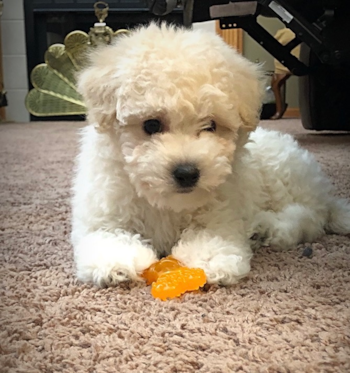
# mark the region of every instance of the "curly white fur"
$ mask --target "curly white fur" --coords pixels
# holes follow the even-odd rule
[[[272,245],[282,248],[290,247],[304,240],[312,241],[325,232],[350,233],[350,204],[333,196],[333,188],[311,155],[300,147],[290,136],[258,128],[248,136],[248,132],[257,128],[262,90],[261,77],[257,68],[228,46],[217,36],[200,31],[191,31],[153,24],[121,37],[112,45],[98,50],[92,57],[91,65],[79,77],[79,88],[87,103],[91,125],[82,130],[81,145],[74,184],[72,237],[78,278],[101,286],[112,285],[129,279],[138,280],[141,272],[163,255],[171,253],[187,266],[204,268],[209,283],[233,284],[249,273],[252,248],[262,245]],[[200,171],[200,178],[194,189],[185,194],[179,192],[171,172],[174,166],[186,162],[196,165]],[[155,118],[163,124],[163,132],[149,136],[143,129],[144,121]],[[213,119],[217,125],[215,133],[204,130]]]

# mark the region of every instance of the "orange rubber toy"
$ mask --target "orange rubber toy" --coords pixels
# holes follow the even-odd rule
[[[170,298],[175,298],[188,291],[198,290],[201,287],[206,283],[206,277],[204,271],[198,268],[189,268],[185,267],[177,260],[173,256],[168,256],[155,263],[152,265],[142,273],[142,277],[146,279],[147,285],[152,284],[151,294],[156,298],[163,300]]]

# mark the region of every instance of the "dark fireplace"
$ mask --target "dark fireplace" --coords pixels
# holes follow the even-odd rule
[[[97,20],[94,11],[94,0],[24,0],[26,35],[27,61],[28,77],[34,67],[44,61],[44,56],[45,52],[50,45],[56,43],[63,43],[65,36],[72,31],[77,30],[88,32]],[[108,26],[115,30],[123,28],[132,28],[140,24],[144,24],[148,23],[152,20],[159,20],[160,18],[155,16],[149,12],[146,0],[115,0],[111,1],[106,1],[109,6],[109,10],[106,22]],[[182,12],[180,9],[160,19],[178,24],[182,24]],[[67,118],[59,117],[45,117],[39,118],[31,115],[31,120],[53,120],[74,119],[71,117]],[[33,86],[29,82],[30,89]]]

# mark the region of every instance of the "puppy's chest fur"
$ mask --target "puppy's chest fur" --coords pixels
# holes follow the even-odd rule
[[[149,239],[153,247],[159,256],[170,254],[172,248],[180,238],[183,230],[189,227],[193,219],[192,214],[182,213],[178,213],[168,210],[159,210],[151,206],[147,206],[147,208],[141,208],[138,212],[138,214],[134,216],[130,222],[132,230],[141,235],[145,239]]]

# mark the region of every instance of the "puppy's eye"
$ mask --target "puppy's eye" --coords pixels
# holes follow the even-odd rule
[[[153,134],[162,132],[163,128],[162,124],[159,120],[155,119],[148,119],[150,120],[146,120],[143,124],[143,128],[146,134],[151,135]]]
[[[214,120],[211,120],[210,125],[204,128],[203,127],[203,131],[211,132],[215,132],[216,130],[216,124]]]

